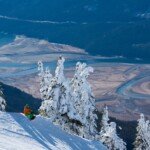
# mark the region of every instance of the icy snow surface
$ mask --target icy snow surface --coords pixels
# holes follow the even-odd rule
[[[17,113],[12,113],[0,112],[0,150],[105,150],[105,147],[99,142],[86,140],[76,136],[67,134],[66,132],[62,131],[59,127],[54,125],[47,119],[40,116],[37,116],[36,120],[29,121],[26,117],[21,114]]]

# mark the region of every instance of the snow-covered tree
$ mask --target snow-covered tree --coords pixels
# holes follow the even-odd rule
[[[87,67],[85,63],[77,63],[76,67],[76,71],[73,79],[71,80],[67,79],[64,75],[64,64],[65,60],[63,57],[59,57],[57,65],[54,76],[51,75],[49,70],[48,69],[44,70],[42,62],[38,62],[38,68],[40,72],[39,74],[40,78],[40,83],[41,87],[40,89],[41,97],[43,100],[40,110],[43,114],[51,118],[52,121],[60,125],[65,130],[71,133],[74,133],[87,138],[91,138],[95,136],[96,132],[96,124],[95,119],[96,121],[97,117],[94,111],[95,111],[95,101],[90,85],[87,81],[87,77],[90,75],[88,74],[94,70],[90,67]]]
[[[81,135],[87,138],[91,138],[92,136],[94,137],[97,132],[96,129],[96,122],[97,116],[95,113],[96,110],[95,105],[95,100],[92,92],[91,87],[87,80],[88,76],[89,76],[90,72],[93,72],[93,68],[91,67],[86,67],[88,66],[84,63],[82,63],[78,62],[76,65],[76,69],[74,77],[72,80],[72,89],[74,97],[74,104],[75,108],[81,119],[82,120],[80,120],[83,126],[82,130],[83,130],[81,134],[83,134]]]
[[[65,60],[61,55],[58,60],[57,65],[55,72],[55,78],[57,79],[57,83],[60,84],[61,84],[66,80],[64,74],[64,64]]]
[[[50,72],[49,68],[48,67],[44,70],[43,64],[40,60],[38,63],[38,68],[40,80],[40,92],[42,100],[48,100],[49,98],[48,91],[50,84],[51,81],[53,76],[52,75]]]
[[[41,106],[39,110],[39,111],[42,115],[46,115],[48,114],[47,112],[51,102],[50,99],[50,94],[49,90],[52,85],[54,85],[51,83],[53,83],[52,81],[53,77],[48,67],[45,69],[43,66],[43,64],[40,60],[38,63],[38,67],[40,82],[40,90],[41,98],[43,101]]]
[[[5,99],[3,97],[3,93],[0,88],[0,111],[5,111],[6,103]]]
[[[50,74],[49,76],[49,70],[48,73],[43,68],[43,66],[41,62],[39,64],[40,76],[42,80],[41,81],[41,89],[40,89],[42,96],[43,100],[42,104],[40,108],[40,112],[41,112],[52,119],[55,123],[61,124],[62,129],[63,128],[67,127],[66,126],[62,124],[67,123],[69,119],[76,119],[77,121],[77,117],[75,117],[75,113],[77,116],[77,112],[76,114],[75,111],[73,104],[73,97],[70,90],[70,81],[64,77],[64,63],[65,59],[63,57],[59,57],[57,64],[57,66],[55,71],[55,75],[54,77]]]
[[[140,118],[138,121],[138,125],[136,129],[137,129],[136,140],[135,138],[134,146],[134,150],[150,150],[150,123],[148,119],[146,122],[144,115],[142,114],[141,113]]]
[[[54,102],[53,104],[55,108],[56,109],[60,112],[58,113],[64,114],[68,112],[69,102],[68,102],[70,98],[69,91],[69,81],[65,78],[64,73],[64,63],[65,59],[64,58],[60,56],[58,60],[57,65],[55,72],[55,78],[56,82],[54,94]]]
[[[109,127],[109,123],[108,110],[107,106],[106,106],[103,111],[102,119],[101,124],[102,125],[101,130],[101,134],[105,133],[106,132],[108,127]]]
[[[50,73],[49,69],[44,70],[43,65],[40,61],[38,64],[39,65],[38,69],[40,70],[40,74],[39,75],[41,78],[41,86],[40,90],[42,99],[44,100],[40,108],[40,110],[45,112],[45,115],[52,117],[50,118],[55,118],[59,112],[61,115],[67,113],[68,109],[68,102],[67,102],[69,98],[68,89],[69,86],[67,81],[65,78],[63,73],[64,67],[63,65],[65,60],[63,59],[65,58],[60,57],[58,60],[57,67],[55,71],[55,76],[53,77]]]
[[[116,127],[116,123],[114,122],[110,122],[109,124],[108,110],[106,106],[104,109],[104,110],[102,118],[102,125],[100,133],[100,141],[105,145],[106,145],[109,150],[126,150],[126,144],[117,134]]]

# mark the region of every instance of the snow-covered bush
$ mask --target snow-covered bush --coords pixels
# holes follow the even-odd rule
[[[106,145],[109,150],[126,150],[126,144],[117,134],[116,127],[116,123],[114,122],[110,122],[109,124],[108,110],[106,106],[104,109],[104,110],[102,118],[102,125],[100,133],[100,137],[99,137],[101,142],[105,145]]]
[[[5,99],[3,97],[3,93],[0,89],[0,111],[5,111],[6,103]]]
[[[137,129],[136,140],[135,138],[134,146],[134,150],[150,150],[150,123],[148,119],[146,122],[144,115],[142,114],[141,113],[140,118],[138,121],[138,125],[136,129]]]
[[[87,138],[93,138],[96,133],[96,125],[95,121],[97,117],[95,113],[95,101],[90,85],[87,81],[87,77],[90,75],[88,74],[94,70],[90,67],[87,67],[85,63],[77,63],[76,68],[75,74],[72,80],[68,79],[64,76],[64,64],[65,60],[63,57],[59,57],[54,77],[50,72],[49,69],[44,69],[42,62],[38,62],[38,70],[40,71],[39,75],[40,79],[40,89],[41,97],[43,100],[40,110],[41,114],[48,116],[54,122],[60,125],[65,130],[66,130],[71,133],[74,133]]]

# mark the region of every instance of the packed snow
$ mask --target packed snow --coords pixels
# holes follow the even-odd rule
[[[29,121],[24,115],[17,113],[12,113],[0,112],[0,150],[28,150],[26,149],[34,150],[106,150],[106,148],[98,141],[94,141],[86,140],[77,136],[72,135],[68,134],[60,129],[59,127],[52,124],[49,119],[44,118],[40,116],[37,116],[35,120]]]

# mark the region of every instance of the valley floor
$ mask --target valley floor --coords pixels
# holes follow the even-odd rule
[[[150,64],[134,64],[112,63],[98,63],[96,64],[89,64],[89,66],[93,66],[94,71],[88,79],[92,87],[92,89],[96,99],[96,105],[99,111],[102,111],[105,105],[107,105],[109,110],[109,115],[118,119],[118,120],[131,121],[139,119],[139,114],[142,113],[147,117],[150,118],[150,110],[149,112],[150,102],[149,100],[150,96]],[[1,79],[5,83],[12,86],[17,88],[37,98],[40,98],[40,92],[38,92],[40,88],[39,78],[37,73],[27,75]],[[72,78],[75,70],[74,71],[74,65],[71,67],[66,67],[65,74],[67,78]]]

